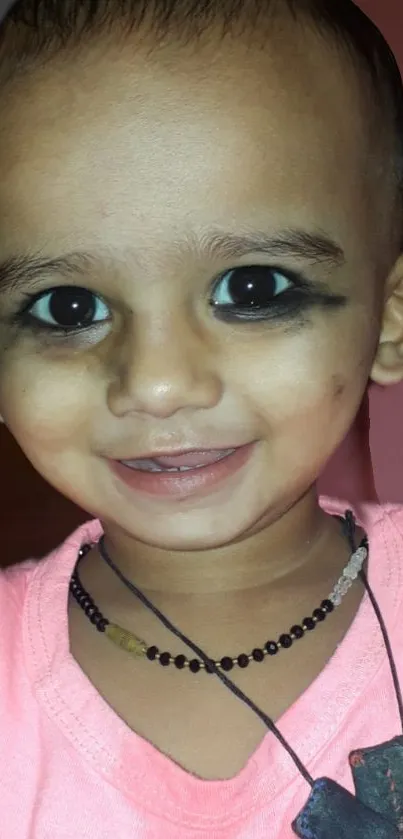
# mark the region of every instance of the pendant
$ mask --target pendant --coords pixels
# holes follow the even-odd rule
[[[316,781],[307,803],[292,825],[295,834],[302,839],[403,839],[403,737],[400,736],[385,744],[352,752],[349,759],[355,786],[355,796],[336,783],[326,778]]]

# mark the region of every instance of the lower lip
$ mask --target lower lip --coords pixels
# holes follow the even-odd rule
[[[131,489],[143,493],[153,496],[167,496],[185,497],[190,496],[208,491],[236,474],[246,463],[249,459],[255,444],[251,444],[238,448],[231,454],[214,463],[202,467],[181,472],[148,472],[132,469],[118,461],[110,461],[113,473]]]

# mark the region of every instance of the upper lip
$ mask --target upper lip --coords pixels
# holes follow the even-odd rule
[[[202,452],[221,451],[232,451],[248,444],[241,444],[231,445],[226,444],[222,445],[202,445],[190,448],[156,450],[138,454],[121,457],[110,458],[118,461],[151,460],[166,457],[173,457],[180,456]]]

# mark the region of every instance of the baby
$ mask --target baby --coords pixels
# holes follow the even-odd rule
[[[403,675],[403,508],[321,497],[316,482],[351,427],[372,381],[385,387],[403,381],[403,96],[399,71],[380,33],[349,0],[22,0],[11,7],[0,28],[0,414],[38,473],[93,518],[45,560],[24,562],[0,575],[0,835],[6,839],[292,839],[396,839],[402,832],[403,768],[399,739],[403,716],[399,682]]]

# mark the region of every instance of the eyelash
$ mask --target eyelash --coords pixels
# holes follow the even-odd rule
[[[241,266],[227,271],[220,275],[213,285],[212,295],[225,277],[236,272],[260,271],[264,274],[268,274],[273,278],[280,278],[285,279],[287,283],[291,283],[293,287],[273,296],[268,307],[249,307],[232,305],[219,305],[210,303],[216,317],[228,322],[236,321],[241,322],[260,322],[290,318],[312,305],[315,301],[323,300],[323,296],[315,292],[311,284],[302,273],[292,271],[276,266],[257,265]]]
[[[98,327],[110,320],[110,317],[98,320],[86,326],[81,326],[65,327],[54,325],[40,319],[31,313],[35,305],[51,297],[54,293],[65,291],[73,291],[77,295],[84,292],[97,303],[101,303],[105,308],[110,309],[101,296],[97,295],[85,288],[77,286],[57,286],[49,288],[35,294],[25,294],[26,301],[15,314],[12,320],[16,326],[41,334],[63,338],[73,337]]]
[[[239,266],[221,273],[212,286],[209,303],[215,317],[227,322],[260,322],[285,319],[294,317],[309,307],[329,300],[329,295],[316,291],[302,273],[286,270],[276,266],[253,264],[249,266]],[[212,298],[224,279],[239,272],[257,271],[275,278],[280,277],[294,286],[274,296],[267,307],[249,307],[214,303]],[[29,298],[14,316],[12,321],[19,327],[47,335],[62,338],[72,338],[96,328],[107,322],[110,318],[105,318],[83,326],[66,327],[49,324],[32,315],[32,311],[36,304],[50,297],[57,292],[74,290],[76,296],[83,292],[95,301],[99,301],[108,308],[103,298],[91,292],[87,289],[76,286],[60,286],[46,289],[33,295],[25,295]]]

